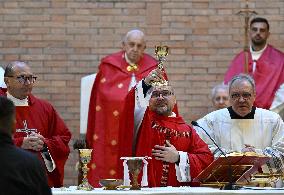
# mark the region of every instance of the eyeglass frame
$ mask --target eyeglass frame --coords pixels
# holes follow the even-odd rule
[[[170,95],[174,95],[174,92],[173,92],[169,90],[163,90],[161,91],[153,91],[151,95],[151,98],[157,98],[161,96],[161,94],[163,98],[166,98],[172,96]],[[164,91],[170,92],[169,93],[165,95],[161,92],[166,92]],[[154,96],[153,97],[153,93],[156,94],[153,92],[158,92],[158,94]]]
[[[248,92],[243,92],[245,93],[234,93],[231,95],[230,96],[232,100],[236,101],[240,99],[242,97],[245,101],[249,100],[252,96],[252,94]],[[237,95],[236,96],[236,97],[233,96]],[[246,96],[248,97],[245,97]]]
[[[36,83],[35,82],[37,78],[37,76],[32,75],[28,76],[22,75],[18,75],[20,76],[4,76],[6,77],[15,78],[19,83],[24,85],[25,84],[27,83],[27,80],[29,80],[30,84]]]

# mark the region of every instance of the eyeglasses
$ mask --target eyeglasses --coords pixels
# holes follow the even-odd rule
[[[241,93],[235,93],[231,94],[231,98],[234,100],[239,100],[241,96],[244,100],[247,100],[251,98],[252,94],[248,93],[244,92],[246,93],[239,94]]]
[[[28,82],[32,84],[35,83],[35,82],[37,78],[37,77],[32,75],[28,76],[22,75],[18,75],[20,76],[8,76],[6,77],[11,77],[16,78],[16,81],[17,79],[19,83],[23,84],[27,84]]]
[[[163,97],[168,97],[174,94],[173,92],[166,90],[162,90],[164,91],[153,91],[151,97],[154,98],[160,97],[161,94],[162,96]]]

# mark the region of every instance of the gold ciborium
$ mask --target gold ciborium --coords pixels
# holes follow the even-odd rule
[[[155,54],[159,62],[158,66],[160,70],[161,68],[161,71],[164,67],[163,66],[163,62],[167,59],[165,58],[168,54],[169,48],[168,46],[155,46]]]
[[[128,167],[129,171],[129,172],[131,175],[132,176],[131,181],[131,186],[133,186],[129,189],[131,190],[140,190],[141,188],[139,184],[138,183],[138,176],[142,168],[143,162],[143,160],[141,159],[129,159],[127,162]]]
[[[283,186],[283,176],[282,174],[270,173],[259,173],[252,175],[250,183],[250,185],[254,186],[263,187],[280,188],[284,187]]]
[[[155,54],[157,58],[158,62],[158,68],[162,71],[164,71],[164,67],[163,64],[165,60],[166,62],[166,56],[167,56],[169,51],[169,47],[167,46],[155,46]],[[161,86],[168,85],[168,81],[165,80],[161,82],[152,82],[151,85],[154,86]]]
[[[82,182],[77,188],[77,189],[82,190],[87,190],[89,191],[93,189],[93,188],[89,183],[87,178],[87,174],[89,169],[87,166],[91,159],[92,149],[79,149],[80,161],[81,161],[83,165],[82,167],[83,177]]]

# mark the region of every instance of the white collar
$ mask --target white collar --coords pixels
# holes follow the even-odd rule
[[[258,51],[255,51],[253,50],[251,44],[250,47],[250,51],[254,56],[254,54],[258,55],[256,54],[261,55],[267,47],[267,43],[264,48]]]
[[[176,115],[173,111],[169,117],[176,117]]]
[[[12,102],[13,100],[14,105],[17,106],[29,106],[28,101],[28,97],[26,97],[26,98],[21,100],[21,99],[16,98],[13,96],[7,91],[7,98],[11,100]]]

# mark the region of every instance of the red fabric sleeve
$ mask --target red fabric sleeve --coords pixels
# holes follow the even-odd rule
[[[46,136],[45,138],[45,142],[47,145],[49,151],[56,165],[56,169],[53,172],[49,173],[49,183],[51,178],[54,187],[58,187],[63,186],[64,170],[64,166],[69,154],[70,150],[68,144],[71,138],[71,134],[61,118],[59,116],[54,109],[53,107],[50,113],[49,118],[49,122],[50,126],[48,128],[50,136]]]
[[[118,164],[122,164],[122,160],[120,160],[120,157],[123,157],[132,156],[133,150],[132,152],[132,148],[134,129],[134,118],[135,98],[135,88],[132,88],[126,97],[126,100],[127,104],[125,104],[124,111],[120,119],[119,125],[120,129],[119,140],[119,146]],[[119,166],[118,174],[120,178],[123,178],[123,166]]]
[[[13,138],[13,141],[16,146],[21,147],[23,142],[24,137],[16,137],[18,138]]]
[[[193,128],[192,127],[191,142],[191,146],[188,153],[190,164],[190,174],[192,179],[194,178],[211,163],[213,162],[214,158],[208,147],[208,146],[199,136]]]

